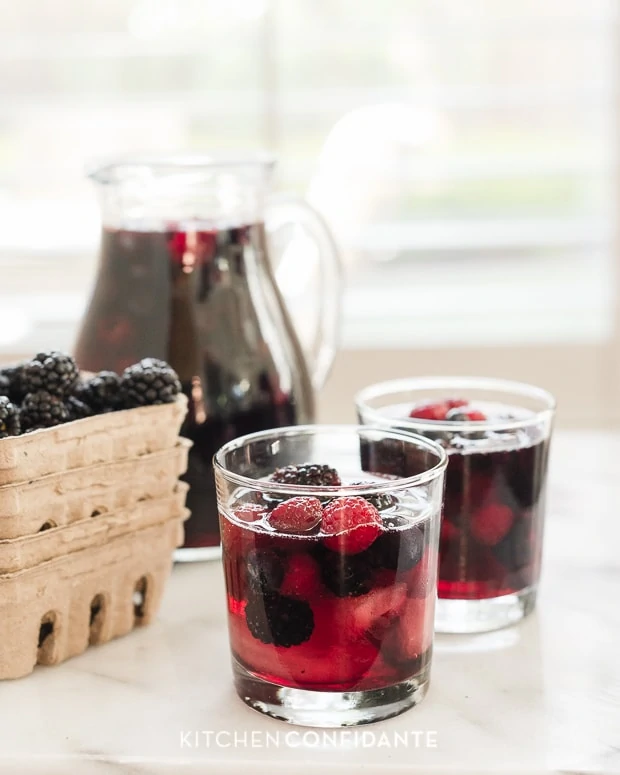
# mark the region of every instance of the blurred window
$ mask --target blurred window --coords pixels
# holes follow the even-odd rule
[[[4,266],[0,294],[0,352],[28,352],[41,346],[70,346],[95,270],[99,218],[93,193],[83,178],[84,162],[91,157],[127,150],[272,148],[280,157],[279,187],[309,194],[337,230],[350,274],[345,302],[344,345],[351,347],[424,347],[495,344],[600,344],[612,337],[614,312],[611,197],[614,185],[614,4],[609,0],[395,0],[92,0],[55,0],[0,0],[0,222],[0,263]]]

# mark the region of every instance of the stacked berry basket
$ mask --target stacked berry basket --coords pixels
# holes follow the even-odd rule
[[[36,664],[55,664],[84,651],[89,645],[102,643],[151,621],[158,608],[175,549],[181,543],[187,486],[178,479],[186,471],[189,442],[178,435],[188,406],[175,373],[165,362],[147,358],[118,375],[107,371],[88,377],[81,376],[71,356],[49,351],[21,364],[0,371],[0,679],[20,677],[31,672]]]

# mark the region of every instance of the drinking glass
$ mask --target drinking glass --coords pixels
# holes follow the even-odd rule
[[[314,425],[283,428],[247,435],[224,445],[214,458],[226,582],[229,631],[235,685],[239,697],[253,709],[292,723],[314,726],[341,726],[368,723],[399,714],[422,700],[429,686],[436,591],[437,549],[446,452],[434,442],[407,434],[367,427]],[[333,469],[332,484],[294,484],[287,475],[308,463]]]
[[[423,435],[440,443],[449,455],[443,516],[440,536],[438,596],[436,628],[440,632],[475,632],[491,630],[517,622],[534,609],[540,575],[548,457],[555,403],[553,396],[543,389],[522,383],[486,378],[426,377],[386,382],[368,387],[356,396],[358,418],[365,424],[380,424],[394,429]],[[448,414],[445,420],[430,419],[443,414]],[[410,417],[411,412],[428,417]]]

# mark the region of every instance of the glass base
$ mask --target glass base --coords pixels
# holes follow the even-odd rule
[[[288,688],[259,678],[248,671],[233,658],[233,672],[237,694],[248,706],[271,717],[293,724],[314,727],[345,727],[366,724],[397,716],[422,701],[428,691],[430,671],[428,667],[414,679],[380,689],[348,692],[325,692]]]
[[[196,562],[218,560],[221,556],[222,552],[221,545],[208,547],[194,547],[180,548],[175,551],[173,557],[174,562]]]
[[[517,593],[494,598],[475,600],[464,600],[438,599],[435,620],[435,631],[441,633],[478,633],[490,631],[512,625],[518,622],[534,610],[536,599],[537,587],[533,586],[522,589]]]

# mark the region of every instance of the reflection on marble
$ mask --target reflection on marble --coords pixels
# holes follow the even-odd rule
[[[154,626],[97,649],[56,668],[38,668],[30,678],[0,684],[0,772],[93,775],[117,773],[243,772],[251,769],[252,775],[296,772],[357,773],[421,772],[436,775],[460,773],[620,773],[620,437],[601,434],[558,434],[553,453],[543,584],[537,613],[515,628],[477,636],[437,636],[431,690],[423,705],[395,719],[355,730],[302,730],[261,716],[237,701],[232,688],[224,617],[223,584],[219,565],[178,566],[173,573],[159,621]]]

